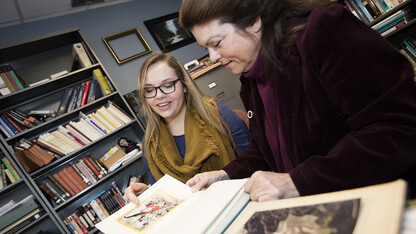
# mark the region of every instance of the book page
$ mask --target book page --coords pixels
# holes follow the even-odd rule
[[[399,233],[401,223],[401,219],[404,208],[406,189],[406,183],[402,180],[398,180],[394,182],[355,189],[323,194],[317,195],[294,198],[262,202],[252,202],[248,205],[231,225],[225,233],[249,233],[254,229],[258,230],[263,228],[274,233],[294,233],[290,231],[296,229],[300,232],[304,227],[319,233],[352,233],[371,233],[376,233],[380,234],[387,233]],[[266,224],[259,228],[258,224]],[[351,230],[344,232],[340,230]],[[267,216],[267,222],[264,220]]]
[[[125,234],[132,233],[162,233],[171,226],[171,223],[175,217],[176,213],[181,213],[187,206],[185,201],[195,199],[200,193],[193,193],[189,187],[166,174],[165,176],[139,196],[140,204],[129,203],[121,209],[116,212],[99,223],[95,225],[99,230],[105,233],[121,233]]]

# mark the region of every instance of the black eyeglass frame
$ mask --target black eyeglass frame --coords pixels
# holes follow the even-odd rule
[[[156,97],[157,95],[158,88],[163,94],[170,94],[176,91],[176,83],[181,80],[178,77],[178,79],[171,81],[169,81],[165,82],[160,85],[156,87],[150,87],[155,89],[155,95],[151,97],[146,97],[144,93],[144,97],[147,99],[150,99]],[[167,92],[167,93],[161,89],[162,86],[167,84],[168,83],[169,83],[172,82],[173,86],[173,91],[171,92]],[[144,89],[146,89],[145,87]]]

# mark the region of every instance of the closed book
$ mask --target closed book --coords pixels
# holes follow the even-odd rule
[[[44,133],[38,137],[38,141],[42,142],[55,148],[66,154],[68,154],[74,150],[75,149],[69,148],[71,147],[65,144],[65,143],[61,141],[57,138],[49,133]]]
[[[83,160],[80,160],[75,164],[79,169],[92,184],[96,183],[98,181],[98,177],[96,177],[94,173],[89,168],[85,163]]]
[[[85,120],[103,136],[104,135],[108,134],[108,132],[104,126],[94,119],[93,118],[82,113],[79,114],[83,116],[80,118],[83,118]]]
[[[58,186],[58,189],[64,193],[66,198],[70,198],[71,196],[71,195],[68,190],[64,187],[62,183],[55,178],[57,177],[53,177],[55,176],[49,174],[48,176],[47,174],[47,179],[49,179],[53,185],[54,184],[57,188]]]
[[[84,225],[81,221],[79,217],[78,217],[76,213],[73,213],[72,216],[75,221],[80,228],[81,228],[82,232],[82,233],[87,234],[88,232],[87,228]]]
[[[122,111],[119,107],[112,103],[109,103],[108,107],[106,108],[110,111],[123,121],[125,123],[131,122],[132,120],[127,114]]]
[[[88,167],[89,168],[90,168],[93,173],[94,173],[97,178],[98,176],[98,179],[102,179],[103,177],[104,176],[100,173],[99,169],[98,171],[97,169],[87,157],[86,157],[84,158],[83,159],[83,160]]]
[[[369,14],[360,0],[348,0],[348,1],[358,14],[359,16],[363,16],[359,18],[364,22],[368,24],[369,23],[373,20]]]
[[[406,14],[405,13],[403,10],[400,10],[398,11],[386,18],[380,22],[370,27],[373,28],[375,30],[377,30],[381,28],[389,23],[393,22],[393,21],[402,17]]]
[[[81,85],[78,85],[74,91],[73,91],[71,99],[68,106],[68,110],[67,110],[68,112],[73,110],[77,108],[76,103],[77,105],[77,101],[78,95],[80,91]]]
[[[68,216],[67,219],[68,221],[71,225],[76,231],[75,233],[78,234],[82,234],[83,232],[81,228],[77,223],[72,216],[73,215]]]
[[[7,138],[12,136],[4,127],[1,123],[0,125],[0,129],[4,134],[6,137]]]
[[[8,169],[4,166],[6,165],[0,164],[1,171],[2,177],[2,181],[4,186],[7,186],[8,185],[8,181],[9,181],[7,178],[7,176],[5,172],[5,169]]]
[[[4,73],[0,68],[0,76],[10,91],[10,92],[14,93],[12,92],[16,92],[16,89],[15,88],[7,76],[6,73]]]
[[[121,119],[120,120],[121,115],[120,117],[117,112],[114,112],[110,111],[107,107],[103,107],[101,108],[105,109],[106,113],[108,114],[114,119],[118,122],[119,126],[125,125],[127,123],[125,122]]]
[[[93,70],[93,78],[98,81],[99,84],[101,88],[103,94],[106,95],[110,94],[111,92],[111,90],[104,77],[100,69],[99,70],[98,68]]]
[[[107,209],[102,200],[103,199],[97,198],[95,200],[103,212],[107,217],[110,216],[110,211],[108,210]]]
[[[48,150],[49,151],[54,153],[62,157],[63,156],[64,156],[66,155],[62,152],[45,144],[41,142],[36,139],[33,139],[32,142],[37,145]]]
[[[101,163],[91,154],[90,154],[86,156],[100,172],[103,176],[107,175],[108,173],[107,171]]]
[[[58,205],[62,203],[62,200],[46,186],[46,184],[41,184],[39,187],[53,200],[54,200]]]
[[[92,184],[88,179],[76,165],[71,162],[70,165],[81,177],[83,180],[88,186]]]
[[[92,200],[90,203],[90,204],[92,208],[100,219],[101,221],[105,219],[105,218],[109,216],[110,215],[106,215],[106,214],[99,204],[98,204],[97,200]]]
[[[56,130],[56,131],[51,132],[50,134],[54,136],[64,142],[75,150],[81,148],[81,145],[72,138],[73,139],[68,138],[69,136],[67,137],[60,132]]]
[[[406,20],[389,29],[380,34],[380,35],[384,37],[389,34],[401,27],[407,24]]]
[[[89,217],[93,223],[94,225],[101,221],[97,215],[96,214],[96,213],[92,208],[90,204],[85,203],[85,204],[82,205],[82,206],[86,213]]]
[[[11,110],[6,113],[10,116],[10,117],[14,119],[22,125],[26,126],[26,127],[30,128],[34,127],[40,123],[39,121],[32,117],[26,115],[22,115],[23,113],[17,110]]]
[[[54,191],[59,194],[58,198],[59,197],[64,201],[68,200],[69,197],[67,195],[64,190],[61,189],[60,186],[49,178],[46,178],[45,184],[50,186],[52,191]],[[69,196],[69,193],[68,194]]]
[[[5,169],[4,170],[4,171],[7,177],[11,182],[11,183],[15,183],[16,181],[16,180],[13,176],[9,169],[7,168]]]
[[[21,218],[30,212],[38,208],[39,208],[39,206],[35,200],[36,199],[31,198],[19,205],[13,209],[6,213],[1,216],[0,229],[1,230],[2,230],[17,220]]]
[[[77,188],[81,191],[87,187],[88,187],[87,185],[82,179],[76,172],[72,167],[67,167],[63,169],[63,171],[74,183]]]
[[[73,46],[72,54],[78,61],[82,68],[87,67],[93,66],[92,65],[91,60],[90,60],[86,51],[82,43],[74,43]]]
[[[120,206],[121,207],[123,207],[125,205],[123,200],[115,190],[114,188],[110,188],[110,191],[114,194],[112,195],[116,198],[117,202]]]
[[[390,23],[389,23],[386,25],[377,30],[376,31],[380,33],[382,33],[390,29],[391,28],[396,26],[402,23],[402,22],[406,22],[406,21],[405,17],[401,17],[397,19]]]
[[[115,127],[109,122],[100,115],[101,114],[95,113],[90,113],[89,115],[98,121],[104,126],[105,126],[108,131],[110,132],[116,129],[116,127]]]
[[[96,111],[103,119],[104,119],[113,126],[114,130],[115,129],[121,126],[121,124],[119,123],[106,112],[107,111],[103,109],[105,108],[101,108]]]
[[[77,215],[81,222],[87,230],[88,231],[92,230],[94,226],[94,225],[87,215],[86,215],[84,210],[78,207],[74,213]]]
[[[85,86],[85,82],[83,82],[80,86],[80,90],[77,96],[76,108],[79,108],[81,105],[82,98]]]
[[[3,96],[10,94],[11,92],[7,85],[4,81],[2,77],[0,75],[0,94]]]
[[[1,66],[0,68],[1,76],[8,80],[12,86],[14,90],[15,91],[19,91],[20,89],[11,75],[8,71],[6,67],[7,66]]]
[[[66,88],[63,93],[61,98],[57,112],[57,114],[58,116],[63,114],[67,112],[68,106],[71,99],[72,93],[74,89],[75,88]]]
[[[0,114],[2,116],[0,116],[5,122],[14,133],[16,134],[24,130],[14,121],[8,116],[3,112],[1,113]]]
[[[74,181],[72,181],[70,177],[68,177],[66,173],[65,174],[63,170],[62,170],[57,173],[57,174],[64,182],[65,184],[66,182],[67,186],[69,186],[72,191],[75,195],[79,193],[81,190],[75,185]]]
[[[35,151],[30,148],[28,149],[27,149],[23,151],[25,156],[26,157],[30,160],[34,162],[38,167],[41,167],[45,165],[44,161],[39,157],[40,156],[36,154]],[[34,147],[33,145],[32,147]]]
[[[71,196],[71,197],[76,195],[75,191],[71,188],[71,186],[58,174],[60,173],[56,173],[52,175],[68,192]]]
[[[31,152],[41,159],[44,165],[46,165],[53,161],[55,159],[52,155],[48,153],[44,150],[39,147],[39,146],[35,144],[36,145],[32,145],[29,149],[24,152],[26,153],[28,151]]]
[[[90,86],[90,81],[86,81],[85,84],[83,91],[81,102],[80,106],[84,106],[87,102],[88,95]]]
[[[6,167],[8,170],[9,168],[9,170],[16,181],[20,180],[21,178],[20,176],[15,169],[11,164],[8,158],[4,157],[1,160]]]
[[[6,65],[6,68],[13,78],[18,86],[20,90],[24,89],[24,82],[21,80],[20,80],[18,76],[14,70],[10,65]]]
[[[89,103],[101,97],[101,92],[98,81],[96,80],[91,80],[90,85],[89,91],[88,94],[87,103]]]
[[[75,141],[82,146],[86,145],[87,144],[80,139],[70,132],[69,133],[68,129],[64,128],[63,126],[59,126],[57,130],[62,134],[67,136]]]
[[[89,142],[93,142],[88,138],[87,138],[82,134],[78,132],[75,128],[70,125],[72,124],[69,124],[64,127],[69,131],[67,132],[69,132],[76,137],[86,144],[91,143]]]
[[[41,208],[38,208],[30,212],[15,222],[13,223],[3,230],[1,230],[1,233],[8,234],[12,234],[17,232],[22,229],[26,226],[38,219],[47,212],[45,210]]]
[[[84,119],[81,118],[78,122],[75,122],[76,127],[77,126],[79,131],[81,131],[86,135],[92,140],[94,141],[97,140],[104,135],[104,134],[92,127],[90,123]]]
[[[7,120],[2,116],[0,114],[0,122],[1,126],[5,129],[10,136],[13,136],[17,133],[13,132],[15,131],[11,129],[8,123],[6,123]]]
[[[15,152],[15,156],[18,160],[22,166],[24,170],[28,173],[29,173],[39,168],[39,167],[36,163],[31,160],[25,155],[23,151],[19,150]]]

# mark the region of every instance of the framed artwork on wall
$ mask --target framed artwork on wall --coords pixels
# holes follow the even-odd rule
[[[178,18],[179,14],[178,12],[171,14],[149,20],[144,21],[144,23],[159,47],[163,52],[168,52],[176,49],[196,41],[190,32],[184,29],[179,26]]]
[[[111,35],[102,38],[103,40],[118,63],[121,64],[144,55],[149,53],[152,51],[147,43],[137,28],[134,28],[127,30]]]

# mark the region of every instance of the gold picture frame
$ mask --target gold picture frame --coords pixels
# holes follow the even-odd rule
[[[137,28],[132,28],[112,35],[106,36],[102,38],[103,40],[118,63],[121,64],[129,61],[149,53],[152,51],[148,44],[143,37],[140,32]]]

